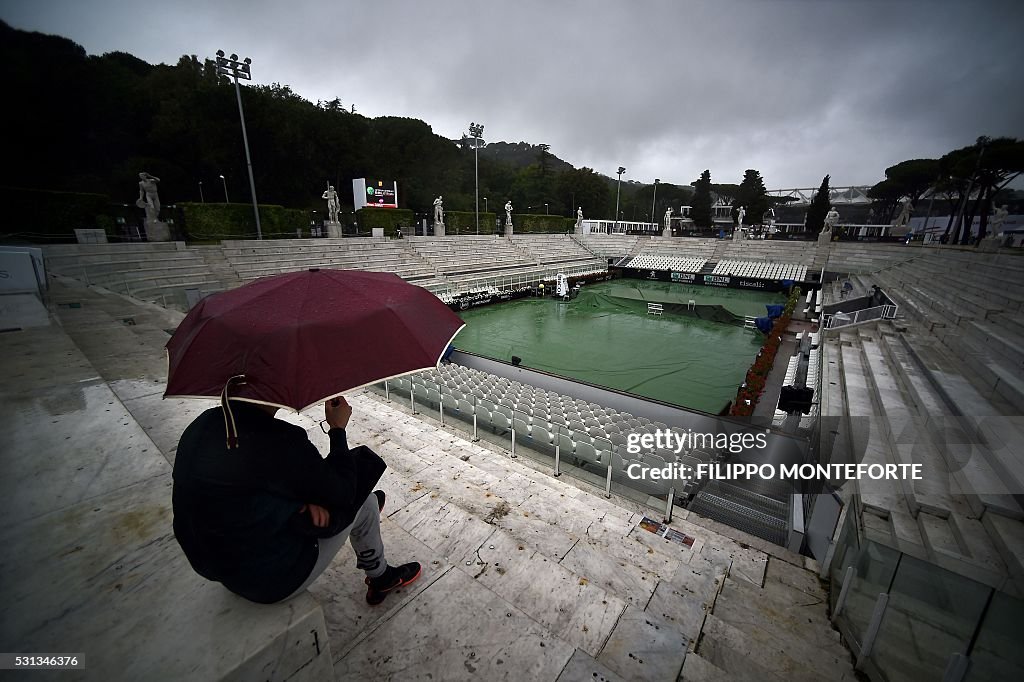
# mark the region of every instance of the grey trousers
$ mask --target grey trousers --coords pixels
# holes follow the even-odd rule
[[[382,575],[387,567],[380,531],[380,519],[377,497],[371,493],[364,501],[351,524],[336,535],[318,539],[319,553],[317,562],[305,582],[293,593],[281,601],[291,599],[305,591],[327,568],[348,538],[356,555],[358,568],[364,570],[368,577],[375,578]]]

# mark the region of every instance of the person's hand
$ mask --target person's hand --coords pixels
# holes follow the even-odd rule
[[[339,397],[325,402],[325,420],[331,428],[338,428],[345,429],[352,414],[352,408],[347,402],[344,397]]]
[[[299,511],[300,514],[309,511],[313,525],[319,528],[323,528],[327,527],[330,521],[330,514],[327,509],[318,505],[310,503],[303,506]]]

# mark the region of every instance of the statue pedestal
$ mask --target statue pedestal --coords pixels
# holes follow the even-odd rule
[[[986,236],[977,245],[976,250],[980,252],[994,252],[999,249],[1004,240],[1004,237]]]
[[[513,235],[513,224],[509,221],[505,226],[505,237],[510,239]]]
[[[664,228],[662,231],[661,236],[664,237],[672,237],[672,232],[671,228]]]
[[[329,221],[324,221],[324,226],[327,232],[327,236],[330,238],[342,238],[342,227],[340,222],[327,220]]]
[[[819,244],[823,244],[827,245],[831,243],[833,234],[830,230],[820,232],[817,240]]]
[[[144,225],[147,241],[154,242],[163,242],[171,240],[170,229],[167,223],[157,220],[146,219]]]
[[[732,236],[732,239],[736,241],[741,241],[745,239],[746,235],[743,229],[739,228],[734,228]]]
[[[433,232],[435,237],[442,237],[446,236],[445,227],[444,223],[439,221],[434,222]]]

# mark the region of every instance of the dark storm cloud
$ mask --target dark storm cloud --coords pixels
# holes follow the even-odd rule
[[[613,176],[618,164],[628,167],[627,178],[687,183],[708,167],[717,181],[738,182],[745,168],[759,168],[770,187],[813,187],[828,172],[836,185],[874,183],[886,167],[903,159],[933,156],[972,142],[979,134],[1024,136],[1024,98],[1020,72],[1024,50],[1019,35],[1024,13],[1019,2],[865,1],[770,0],[746,2],[612,1],[420,2],[168,2],[3,2],[0,15],[14,26],[69,36],[94,54],[123,49],[151,62],[173,63],[184,53],[211,56],[218,47],[252,57],[256,82],[284,82],[309,100],[339,98],[368,116],[395,115],[422,118],[447,137],[458,138],[472,120],[485,123],[487,140],[547,142],[560,157]]]

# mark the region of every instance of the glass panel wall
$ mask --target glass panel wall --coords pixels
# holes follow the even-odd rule
[[[891,682],[902,680],[941,679],[952,654],[957,653],[966,654],[971,637],[985,607],[991,589],[974,581],[908,555],[904,555],[894,578],[887,607],[878,635],[871,652],[872,661],[887,674]]]

